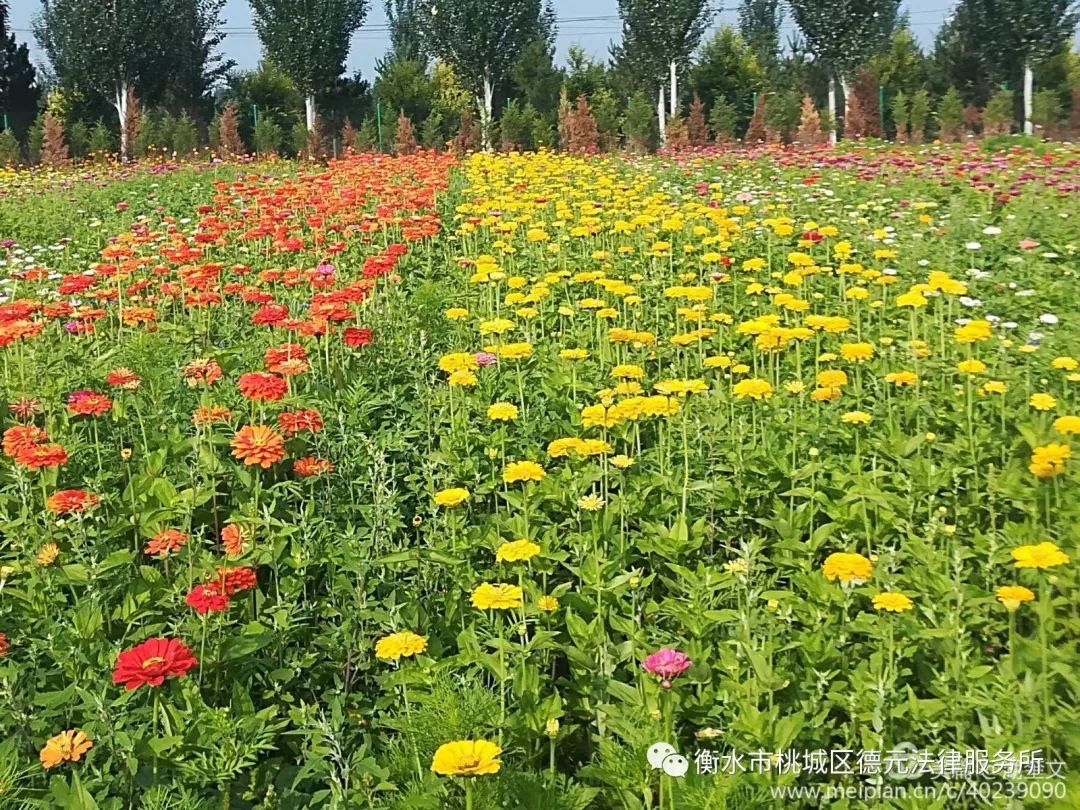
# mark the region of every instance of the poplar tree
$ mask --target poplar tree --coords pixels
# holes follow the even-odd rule
[[[890,37],[897,24],[900,0],[788,0],[792,15],[803,35],[807,48],[828,72],[828,111],[833,124],[831,140],[836,142],[836,81],[840,82],[846,97],[850,80],[855,70],[859,66]]]
[[[479,113],[482,144],[485,149],[491,149],[494,89],[508,82],[519,54],[528,46],[540,39],[550,46],[554,38],[554,13],[547,0],[429,0],[423,7],[423,29],[428,47],[433,54],[453,68],[472,93]]]
[[[678,73],[689,67],[692,55],[698,46],[712,16],[712,8],[708,0],[618,0],[618,10],[622,23],[622,41],[615,52],[631,74],[640,77],[641,83],[657,96],[657,114],[662,140],[665,134],[665,113],[673,117],[678,114]],[[665,75],[670,83],[669,105],[665,111],[664,99]]]
[[[343,73],[352,35],[362,26],[368,10],[368,0],[249,0],[253,14],[255,27],[266,55],[296,86],[304,96],[306,128],[314,133],[316,122],[316,94],[330,88]]]
[[[1055,53],[1075,35],[1078,19],[1078,4],[1073,0],[961,0],[957,15],[969,29],[973,39],[996,67],[1006,76],[1023,75],[1023,100],[1024,132],[1033,134],[1032,107],[1034,88],[1034,66]]]

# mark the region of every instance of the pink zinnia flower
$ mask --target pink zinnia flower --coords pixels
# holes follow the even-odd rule
[[[474,357],[477,363],[480,367],[486,367],[495,364],[497,361],[497,357],[494,353],[480,351],[474,354]]]
[[[651,654],[644,659],[642,666],[648,672],[661,678],[661,685],[666,688],[670,688],[672,680],[691,666],[692,662],[685,653],[666,647]]]
[[[1025,239],[1018,242],[1018,247],[1023,250],[1030,250],[1037,247],[1041,244],[1034,240],[1029,239]]]

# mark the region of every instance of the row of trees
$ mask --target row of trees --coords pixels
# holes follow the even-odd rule
[[[995,114],[1007,100],[1030,132],[1036,119],[1064,118],[1080,75],[1069,49],[1077,18],[1074,0],[962,0],[940,30],[931,55],[921,53],[895,0],[764,0],[740,0],[738,28],[722,28],[701,42],[714,17],[708,0],[617,0],[622,34],[603,62],[572,48],[566,66],[554,64],[555,18],[546,0],[385,0],[392,47],[378,63],[373,84],[343,74],[351,36],[366,20],[367,0],[248,0],[267,61],[255,71],[237,74],[221,55],[223,0],[43,0],[35,32],[51,63],[49,109],[62,123],[77,154],[82,144],[105,139],[100,129],[84,123],[102,119],[109,106],[121,155],[137,154],[148,145],[187,144],[192,126],[201,140],[217,139],[221,113],[230,104],[243,142],[262,151],[290,150],[327,143],[390,145],[406,120],[420,142],[435,145],[476,136],[481,145],[566,145],[571,121],[594,120],[599,145],[654,145],[705,131],[709,137],[794,138],[811,109],[831,138],[864,133],[851,113],[877,107],[878,130],[906,137],[909,130],[950,129],[957,105],[972,130],[993,96]],[[0,95],[9,84],[15,59],[0,57]],[[779,31],[786,13],[797,23],[797,35],[781,44]],[[856,79],[878,97],[855,103]],[[31,147],[43,142],[44,119],[28,134]],[[22,75],[30,70],[30,95],[36,92],[24,45]],[[34,110],[11,126],[16,131],[34,118]],[[1000,87],[1022,87],[1021,94],[1001,95]]]

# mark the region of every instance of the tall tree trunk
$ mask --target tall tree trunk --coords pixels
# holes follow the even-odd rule
[[[669,113],[671,118],[675,118],[678,114],[677,68],[676,61],[670,62],[670,102]]]
[[[657,109],[659,129],[659,133],[661,144],[666,142],[665,98],[663,82],[661,82],[658,93],[658,105]]]
[[[1026,62],[1024,66],[1023,89],[1024,127],[1024,132],[1029,135],[1034,134],[1034,124],[1032,120],[1033,92],[1033,71],[1029,62]]]
[[[477,97],[477,103],[479,114],[481,145],[485,151],[490,151],[492,147],[491,135],[493,112],[493,85],[489,76],[485,74],[482,84],[482,95]]]
[[[838,137],[836,94],[836,82],[834,77],[830,75],[828,83],[828,108],[831,120],[830,143],[834,144],[837,143]]]
[[[309,132],[313,132],[315,127],[316,107],[314,94],[310,93],[305,96],[305,119],[307,128]]]
[[[128,119],[129,87],[126,80],[121,80],[117,85],[113,105],[118,114],[120,138],[120,160],[126,162],[130,157],[131,148],[130,139],[130,134],[128,130]]]

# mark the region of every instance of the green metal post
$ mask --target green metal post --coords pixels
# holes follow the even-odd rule
[[[252,105],[253,119],[253,126],[257,128],[258,122],[258,112],[257,105]]]
[[[884,138],[885,128],[885,95],[883,86],[879,85],[878,91],[879,113],[879,122],[882,133],[882,137]]]
[[[376,107],[376,116],[377,134],[379,149],[381,153],[383,149],[382,118],[381,113],[381,102],[377,102]]]
[[[3,130],[6,131],[9,129],[9,124],[7,112],[3,112]]]

